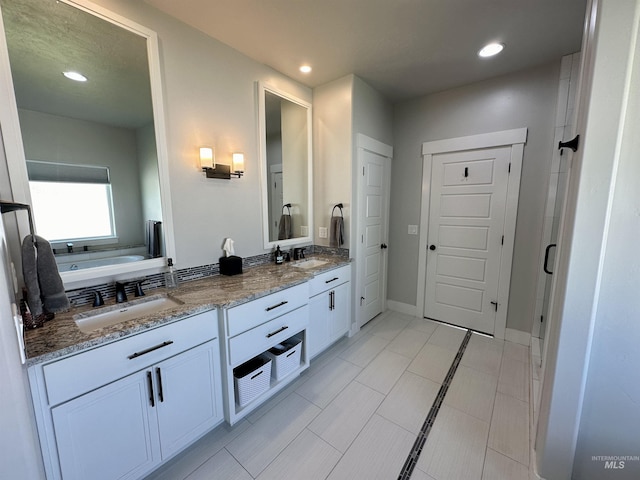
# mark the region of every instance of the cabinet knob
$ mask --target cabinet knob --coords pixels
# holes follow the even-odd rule
[[[436,250],[436,246],[433,244],[429,246],[429,248],[431,251],[435,251]]]

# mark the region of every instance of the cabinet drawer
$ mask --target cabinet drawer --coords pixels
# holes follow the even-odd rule
[[[296,309],[308,303],[308,286],[306,283],[292,287],[283,290],[229,309],[226,312],[226,320],[227,336],[232,337],[286,313]]]
[[[118,379],[212,339],[217,336],[217,312],[212,310],[136,335],[48,364],[43,366],[43,371],[49,405],[55,405]]]
[[[231,366],[235,366],[263,352],[274,345],[284,340],[305,329],[308,323],[308,305],[305,305],[295,310],[254,328],[242,334],[229,339],[229,359]]]
[[[326,291],[351,279],[351,269],[350,264],[342,267],[338,268],[319,274],[309,281],[309,296],[312,297],[322,292]]]

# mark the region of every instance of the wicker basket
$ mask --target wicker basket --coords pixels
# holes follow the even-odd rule
[[[270,358],[264,355],[260,355],[240,365],[233,370],[235,386],[236,403],[242,408],[254,399],[269,389],[270,385],[271,372],[272,362]]]
[[[279,381],[294,371],[299,368],[302,348],[302,341],[299,339],[292,338],[270,349],[265,353],[273,362],[272,374],[275,380]]]

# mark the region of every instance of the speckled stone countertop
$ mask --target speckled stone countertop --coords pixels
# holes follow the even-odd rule
[[[25,332],[25,344],[28,367],[89,348],[114,341],[118,339],[176,321],[189,316],[217,308],[228,308],[278,291],[307,281],[320,273],[349,264],[350,260],[342,257],[319,255],[312,256],[327,263],[312,268],[304,269],[292,266],[298,262],[292,262],[281,265],[268,264],[246,269],[242,275],[226,276],[218,275],[182,283],[177,289],[167,290],[162,288],[149,291],[147,295],[167,294],[184,303],[177,306],[114,325],[98,329],[90,333],[83,333],[76,324],[73,316],[91,312],[93,308],[86,306],[74,308],[67,312],[57,314],[54,320],[45,323],[43,327]],[[123,308],[121,304],[105,306],[111,309]]]

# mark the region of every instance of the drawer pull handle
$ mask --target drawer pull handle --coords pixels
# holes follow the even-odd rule
[[[270,333],[266,335],[266,338],[269,338],[280,333],[285,330],[289,328],[288,326],[284,326],[274,332]]]
[[[262,370],[260,371],[256,374],[251,377],[251,380],[255,379],[257,377],[263,373],[264,373],[264,370]]]
[[[289,302],[287,301],[283,301],[279,303],[279,304],[268,307],[264,310],[269,311],[280,307],[287,304]]]
[[[294,349],[293,351],[286,355],[286,357],[289,357],[295,354],[296,352]]]
[[[128,356],[128,359],[133,359],[141,356],[161,348],[165,347],[174,343],[173,341],[166,341],[161,344],[157,345],[141,351],[140,352],[136,352]]]
[[[158,382],[158,396],[160,403],[164,402],[163,390],[162,383],[162,378],[161,371],[160,367],[157,367],[156,370]]]
[[[151,407],[155,407],[154,395],[153,388],[153,384],[152,375],[150,371],[147,371],[147,378],[149,390],[149,398],[151,406]]]
[[[327,284],[339,279],[339,277],[335,277],[329,280],[325,281],[325,284]]]

